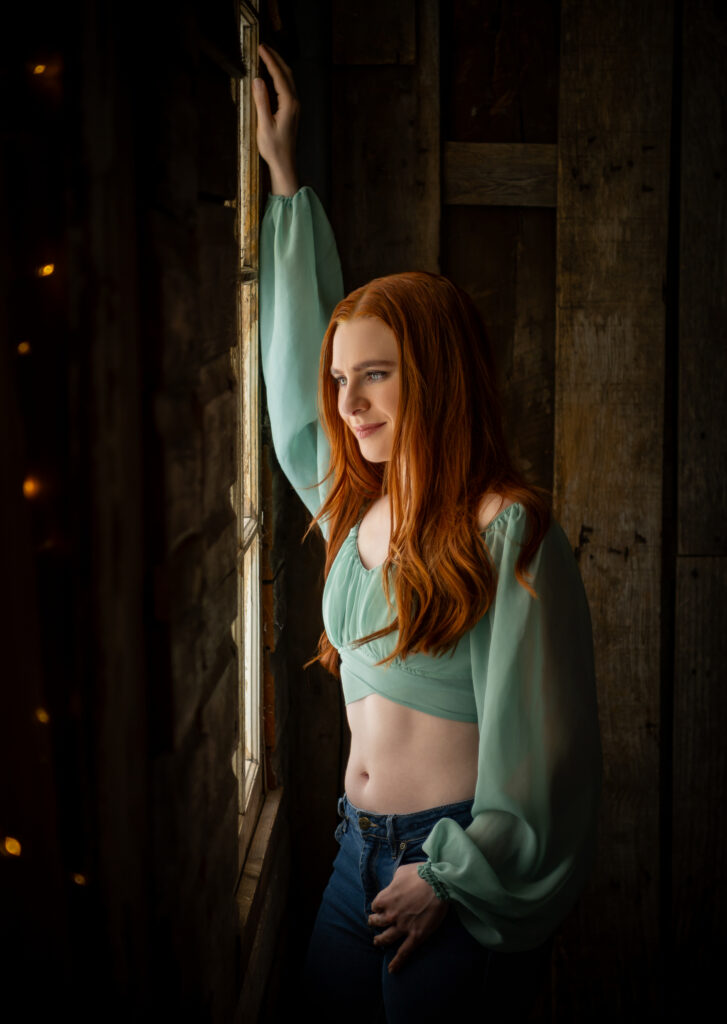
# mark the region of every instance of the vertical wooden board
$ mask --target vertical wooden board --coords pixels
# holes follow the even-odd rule
[[[236,199],[238,178],[237,165],[237,114],[232,93],[230,74],[202,55],[200,59],[196,83],[198,108],[200,112],[198,142],[198,191],[205,196],[231,200]]]
[[[455,0],[442,5],[442,101],[443,135],[448,141],[553,143],[557,133],[558,46],[559,0],[503,0]]]
[[[333,63],[345,65],[414,64],[416,60],[416,12],[417,0],[397,0],[396,4],[388,0],[333,0],[332,7],[333,42]]]
[[[675,941],[675,961],[679,966],[680,1007],[695,1019],[707,1019],[719,994],[727,928],[727,832],[723,810],[727,798],[727,749],[724,738],[727,727],[727,690],[725,683],[727,656],[727,631],[724,627],[724,609],[727,605],[727,560],[723,557],[678,558],[677,563],[676,646],[674,695],[673,906],[673,925]]]
[[[511,428],[511,451],[528,479],[550,490],[553,482],[555,301],[555,232],[556,220],[554,210],[523,209],[518,211],[515,280],[515,320],[512,341],[512,357],[507,380],[506,411]]]
[[[727,432],[725,428],[724,397],[727,362],[724,327],[727,322],[727,61],[727,12],[722,4],[695,3],[683,5],[683,50],[679,313],[679,494],[678,541],[680,554],[727,555],[725,512],[727,505]]]
[[[198,249],[197,253],[199,318],[201,362],[205,363],[216,356],[226,353],[237,344],[236,278],[239,258],[235,232],[235,209],[203,202],[199,204],[197,212]]]
[[[604,753],[604,789],[598,863],[576,914],[563,931],[556,964],[555,993],[558,1020],[622,1019],[653,1012],[658,1003],[659,789],[659,695],[664,306],[662,292],[666,261],[672,55],[672,3],[656,0],[634,6],[624,1],[584,5],[568,0],[562,4],[561,51],[555,392],[555,511],[577,553],[592,612]]]
[[[550,210],[518,210],[511,207],[445,207],[442,226],[442,271],[472,296],[485,322],[494,354],[503,401],[507,436],[513,456],[527,477],[542,486],[552,488],[553,428],[553,395],[555,215]]]
[[[342,260],[345,286],[349,290],[379,275],[418,269],[436,271],[439,265],[439,133],[437,4],[431,0],[419,0],[417,7],[417,63],[411,66],[341,67],[334,70],[333,155],[335,170],[332,216]]]

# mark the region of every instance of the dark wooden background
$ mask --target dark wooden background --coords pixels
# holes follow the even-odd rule
[[[0,856],[6,921],[0,961],[29,1018],[46,1005],[95,1019],[284,1020],[302,1011],[292,982],[335,849],[332,837],[348,743],[338,683],[316,667],[303,671],[321,627],[322,546],[316,537],[299,544],[308,516],[276,466],[264,424],[267,521],[266,604],[276,626],[266,642],[268,781],[286,792],[253,936],[242,928],[234,897],[236,805],[228,759],[234,742],[234,529],[224,500],[235,469],[232,384],[224,370],[234,337],[234,237],[225,198],[234,191],[236,133],[228,79],[240,69],[232,2],[162,1],[151,9],[83,1],[30,8],[3,40],[2,274],[2,544],[5,588],[0,837],[25,828],[26,857]],[[557,935],[549,991],[537,1019],[562,1022],[704,1018],[715,994],[725,943],[725,661],[727,441],[723,424],[727,262],[726,15],[718,2],[679,0],[309,2],[261,2],[262,34],[292,65],[303,104],[300,144],[301,180],[315,187],[332,216],[348,290],[383,272],[440,269],[472,293],[492,331],[514,452],[526,472],[553,492],[554,507],[579,560],[593,616],[605,774],[598,862],[583,897]],[[26,73],[41,52],[62,60],[43,97]],[[18,484],[31,471],[50,484],[31,512]],[[32,268],[54,256],[58,272],[43,287]],[[18,357],[17,340],[33,335],[33,361]]]

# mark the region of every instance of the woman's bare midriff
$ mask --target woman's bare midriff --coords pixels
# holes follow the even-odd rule
[[[374,693],[346,706],[351,735],[351,748],[345,776],[345,787],[348,798],[356,807],[382,814],[409,813],[473,798],[477,776],[478,724],[440,718],[397,704]]]

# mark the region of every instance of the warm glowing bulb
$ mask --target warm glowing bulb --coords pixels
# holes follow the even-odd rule
[[[47,68],[47,65],[38,63],[33,68],[33,74],[38,75],[44,74]]]
[[[35,712],[35,716],[38,721],[45,724],[49,722],[50,717],[46,709],[42,707],[38,707]]]
[[[86,885],[86,877],[81,873],[74,873],[73,878],[74,882],[78,885]]]
[[[37,478],[29,476],[23,482],[23,492],[25,497],[30,499],[35,497],[40,493],[41,487],[40,482]]]
[[[31,350],[31,346],[29,342],[23,341],[18,344],[17,348],[18,354],[24,355],[29,354]]]
[[[37,270],[38,277],[48,277],[54,273],[55,267],[53,263],[49,263],[39,267]]]
[[[21,852],[21,843],[15,838],[7,835],[4,839],[4,847],[6,852],[15,856],[19,856]]]

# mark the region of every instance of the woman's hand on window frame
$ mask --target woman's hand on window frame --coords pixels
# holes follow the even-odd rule
[[[271,111],[270,98],[263,78],[255,78],[253,82],[253,95],[257,112],[257,144],[260,155],[269,166],[271,177],[271,190],[273,194],[293,196],[298,190],[295,153],[300,107],[291,70],[282,58],[271,47],[261,44],[257,49],[272,78],[277,98],[278,108],[274,115]]]

